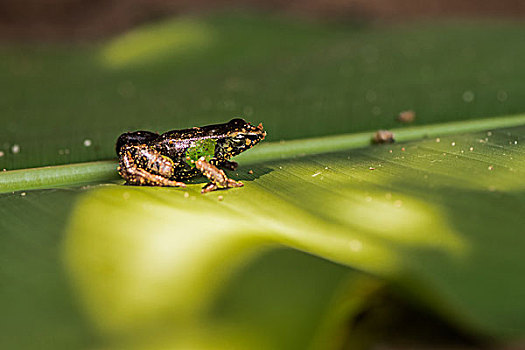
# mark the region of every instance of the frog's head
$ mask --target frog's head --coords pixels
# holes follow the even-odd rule
[[[249,149],[264,139],[266,135],[266,133],[263,128],[262,123],[256,126],[254,126],[242,119],[236,118],[227,123],[225,142],[223,146],[223,152],[230,157],[237,155]]]

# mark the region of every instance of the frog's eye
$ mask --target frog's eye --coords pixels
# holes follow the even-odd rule
[[[244,134],[240,131],[236,131],[238,130],[231,132],[227,135],[232,139],[240,139],[244,137]]]
[[[246,136],[246,135],[242,133],[238,133],[232,138],[236,141],[234,142],[239,142],[244,140]]]

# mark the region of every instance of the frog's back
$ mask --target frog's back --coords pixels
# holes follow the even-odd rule
[[[196,142],[208,139],[212,139],[217,141],[225,139],[228,131],[226,127],[227,124],[217,124],[215,125],[211,125],[200,127],[196,127],[188,129],[175,130],[169,131],[159,136],[155,143],[161,152],[166,155],[175,160],[183,160],[186,156],[186,152],[190,147],[194,146]]]

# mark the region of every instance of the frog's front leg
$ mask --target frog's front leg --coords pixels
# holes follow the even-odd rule
[[[130,145],[121,148],[119,154],[119,165],[118,170],[121,176],[125,179],[127,184],[138,185],[162,186],[171,187],[185,187],[185,183],[174,181],[169,179],[174,171],[174,164],[171,159],[162,155],[157,151],[146,145]]]
[[[245,185],[241,182],[236,181],[227,177],[223,170],[219,169],[214,165],[208,162],[203,156],[196,161],[195,165],[211,182],[204,186],[201,192],[205,193],[221,189],[231,188],[236,187],[241,187]]]

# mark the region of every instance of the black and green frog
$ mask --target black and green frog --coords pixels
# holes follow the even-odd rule
[[[223,189],[243,186],[242,182],[228,178],[222,168],[233,170],[237,169],[237,163],[229,160],[233,157],[253,147],[265,138],[266,134],[261,124],[254,126],[242,119],[238,118],[225,123],[187,129],[169,131],[160,135],[156,133],[147,131],[140,131],[124,133],[117,139],[116,148],[119,159],[118,173],[125,179],[127,184],[134,185],[164,186],[185,187],[184,180],[203,175],[211,181],[203,187],[202,193]]]

